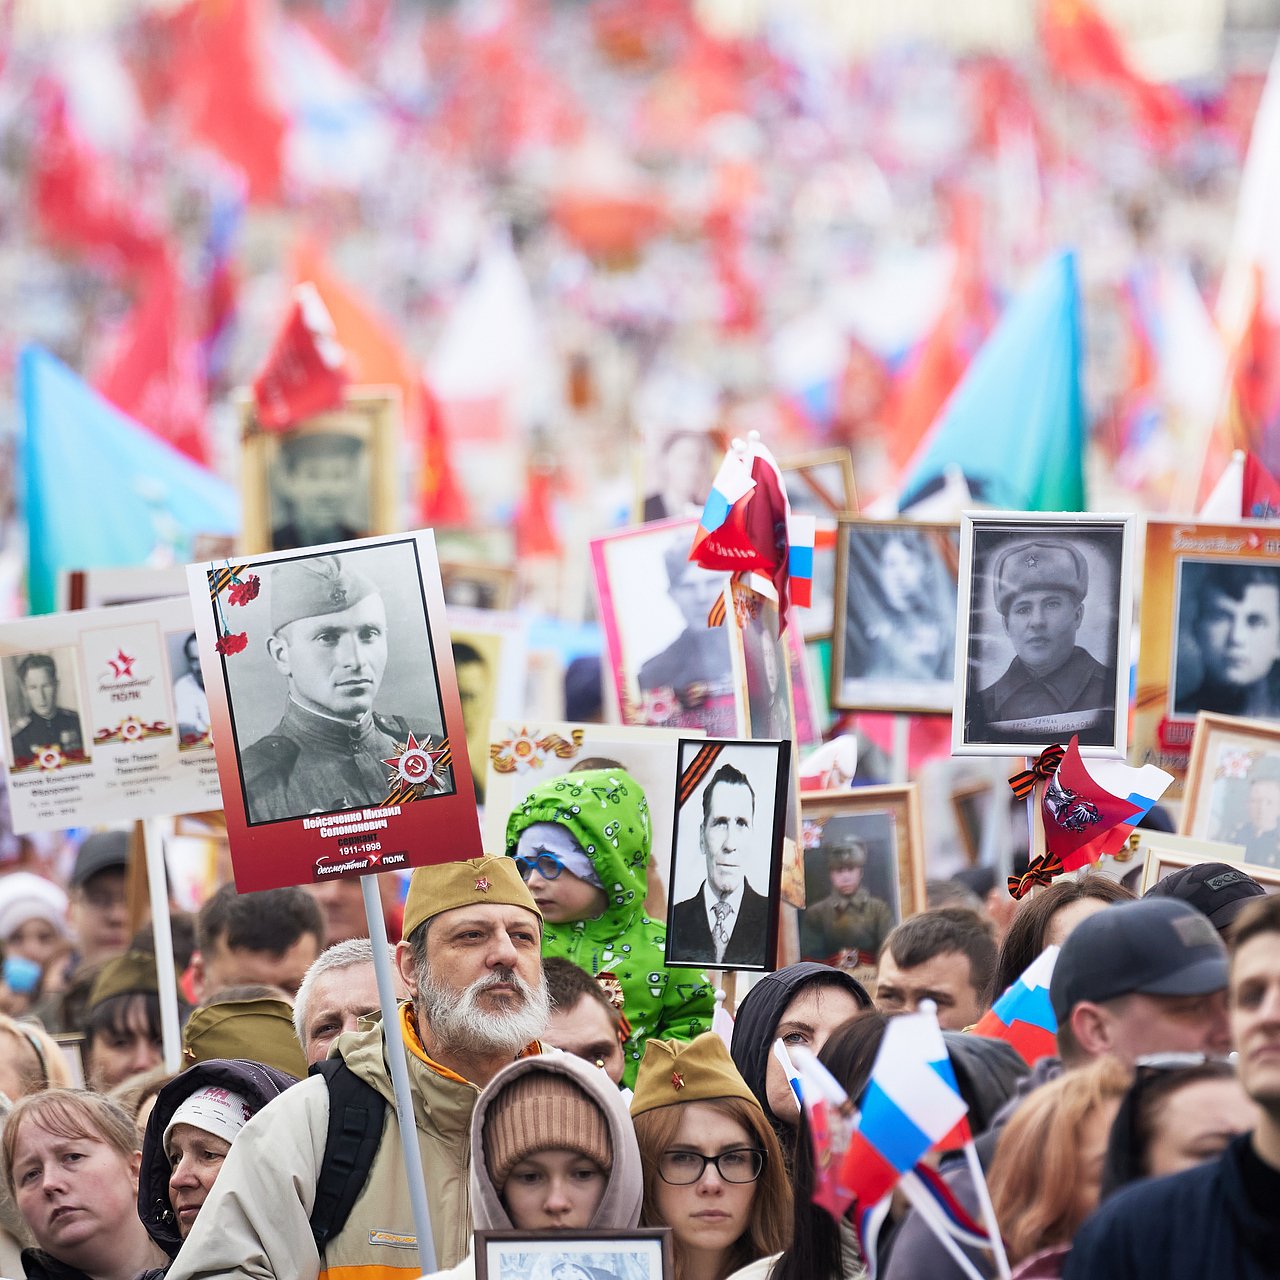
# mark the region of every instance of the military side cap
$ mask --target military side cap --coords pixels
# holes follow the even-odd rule
[[[541,915],[512,858],[484,856],[480,858],[449,862],[418,868],[413,871],[404,909],[402,936],[406,939],[423,923],[444,912],[460,907],[486,903],[522,907],[541,919]]]
[[[1088,589],[1088,574],[1087,565],[1082,554],[1066,542],[1032,541],[1008,546],[996,558],[993,574],[997,607],[1002,615],[1006,615],[1018,593],[1031,590],[1064,590],[1083,601]]]
[[[271,579],[271,629],[273,633],[289,623],[301,619],[343,612],[367,597],[378,593],[378,588],[370,579],[347,564],[345,556],[330,555],[280,563],[274,566]]]
[[[844,834],[822,843],[827,853],[828,867],[864,867],[868,859],[865,843],[854,834]]]
[[[354,435],[337,431],[310,431],[289,433],[281,442],[281,454],[286,465],[291,467],[305,461],[329,458],[353,459],[362,447],[362,441]]]
[[[720,1036],[713,1032],[704,1032],[691,1041],[648,1039],[638,1072],[630,1112],[634,1116],[664,1106],[721,1098],[738,1098],[760,1108],[759,1101],[746,1085]]]
[[[155,955],[142,952],[130,951],[107,962],[98,973],[91,988],[86,1010],[91,1010],[107,999],[117,995],[137,993],[158,993],[158,981]]]
[[[296,1035],[290,1006],[284,1000],[265,997],[256,999],[223,1002],[195,1009],[183,1031],[183,1057],[187,1065],[218,1059],[245,1059],[276,1068],[300,1079],[307,1076],[308,1065]]]

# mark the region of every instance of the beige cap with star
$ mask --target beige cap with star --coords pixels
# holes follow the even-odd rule
[[[415,869],[412,874],[404,911],[402,937],[406,940],[422,924],[433,917],[455,908],[483,903],[518,906],[531,912],[541,920],[541,915],[512,858],[486,856],[468,860],[447,862]]]

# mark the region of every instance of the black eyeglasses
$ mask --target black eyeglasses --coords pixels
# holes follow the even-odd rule
[[[535,871],[545,880],[552,880],[558,877],[565,868],[563,862],[553,854],[543,851],[532,857],[515,855],[514,859],[522,880],[527,882]]]
[[[658,1163],[658,1173],[664,1181],[672,1185],[690,1185],[698,1182],[703,1176],[708,1165],[714,1165],[720,1178],[729,1183],[740,1184],[753,1182],[760,1176],[765,1161],[764,1152],[754,1148],[737,1148],[722,1152],[717,1156],[708,1156],[696,1151],[676,1150],[664,1152]]]

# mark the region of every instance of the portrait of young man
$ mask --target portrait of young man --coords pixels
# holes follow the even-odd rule
[[[47,652],[34,652],[23,655],[11,664],[6,662],[8,676],[20,695],[21,716],[14,722],[12,699],[10,706],[13,728],[11,742],[14,770],[38,766],[38,757],[42,751],[54,748],[64,757],[83,760],[85,746],[79,713],[63,703],[69,700],[59,679],[58,666],[53,655]]]
[[[278,499],[272,512],[271,549],[285,550],[335,542],[348,541],[368,533],[367,469],[362,465],[366,451],[364,442],[356,435],[340,431],[294,431],[284,435],[270,470],[271,487]]]

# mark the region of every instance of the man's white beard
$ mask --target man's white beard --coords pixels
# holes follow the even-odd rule
[[[417,971],[417,1010],[436,1041],[453,1049],[471,1053],[515,1054],[545,1033],[550,1010],[550,1000],[544,981],[533,987],[511,969],[498,969],[477,980],[460,993],[435,982],[424,963]],[[480,998],[484,991],[501,983],[515,987],[520,1002],[517,1007],[503,1011],[480,1007]]]

